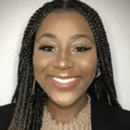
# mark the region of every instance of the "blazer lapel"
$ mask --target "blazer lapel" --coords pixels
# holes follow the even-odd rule
[[[91,115],[92,129],[93,130],[116,130],[114,129],[113,129],[111,125],[108,120],[108,115],[109,113],[105,105],[102,104],[98,101],[94,99],[91,99]]]

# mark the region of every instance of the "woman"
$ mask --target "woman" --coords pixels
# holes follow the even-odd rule
[[[115,87],[113,79],[113,75],[110,52],[108,43],[105,31],[98,13],[93,9],[81,1],[75,0],[55,0],[45,4],[39,9],[35,13],[31,18],[28,24],[24,34],[19,60],[18,77],[18,84],[11,104],[0,108],[0,130],[73,130],[130,130],[129,120],[130,122],[130,113],[122,109],[117,99]]]

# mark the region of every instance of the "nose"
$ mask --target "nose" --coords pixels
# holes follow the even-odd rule
[[[73,68],[74,64],[74,62],[71,56],[65,55],[61,55],[61,54],[58,56],[57,57],[53,63],[53,67],[57,68],[61,70],[70,69],[68,68]]]

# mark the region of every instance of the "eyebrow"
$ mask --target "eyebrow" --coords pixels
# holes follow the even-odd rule
[[[70,37],[69,38],[69,39],[74,40],[82,38],[86,38],[90,40],[92,42],[94,41],[88,36],[84,34],[76,34]],[[44,37],[49,38],[56,39],[58,37],[55,35],[50,33],[46,33],[42,35],[38,40],[38,41],[42,38]]]

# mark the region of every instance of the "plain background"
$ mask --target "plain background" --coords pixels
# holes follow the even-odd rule
[[[35,11],[38,8],[48,1],[49,0],[0,0],[0,105],[4,105],[9,103],[11,102],[11,98],[15,89],[17,82],[17,75],[18,57],[24,30],[28,21],[30,17]],[[128,0],[83,0],[81,1],[85,2],[95,9],[98,12],[102,19],[105,27],[110,45],[112,57],[115,83],[118,95],[118,99],[122,106],[126,109],[130,110],[130,19],[129,15],[130,11],[130,1]]]

